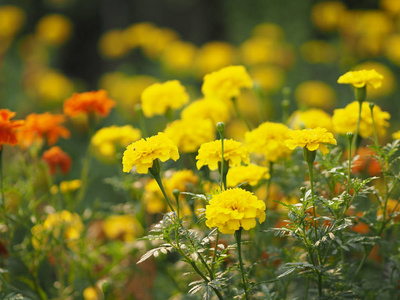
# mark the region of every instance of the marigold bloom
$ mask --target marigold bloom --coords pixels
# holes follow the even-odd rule
[[[181,114],[181,118],[184,120],[207,119],[211,120],[213,124],[217,124],[219,122],[227,122],[230,118],[230,114],[228,105],[224,102],[217,99],[204,98],[204,99],[192,102],[182,110]]]
[[[240,94],[240,88],[251,88],[253,84],[252,80],[246,70],[244,66],[230,66],[221,69],[218,71],[205,75],[202,87],[202,92],[206,98],[210,97],[225,100],[229,100],[234,97],[238,97]]]
[[[189,101],[189,96],[184,88],[178,80],[172,80],[161,84],[160,83],[156,83],[146,88],[143,92],[141,98],[143,112],[146,117],[151,117],[155,115],[162,115],[166,113],[168,109],[178,109],[180,108]]]
[[[369,148],[365,147],[359,147],[357,150],[357,154],[358,158],[357,159],[353,161],[351,168],[352,173],[354,174],[358,174],[362,172],[366,172],[369,176],[376,176],[382,171],[380,162],[374,157],[378,154],[373,150]]]
[[[212,41],[205,44],[197,51],[195,63],[195,67],[199,75],[202,76],[233,64],[235,60],[235,47],[229,43],[218,41]]]
[[[19,127],[23,126],[24,122],[25,121],[11,121],[11,117],[12,118],[17,114],[14,112],[12,112],[6,109],[0,109],[0,150],[2,146],[2,145],[6,144],[13,145],[11,146],[18,144],[18,136],[16,130]]]
[[[247,166],[240,166],[234,167],[229,169],[227,176],[227,185],[230,187],[235,187],[241,184],[246,183],[252,186],[257,185],[260,180],[265,179],[270,179],[269,168],[260,166],[254,164],[250,164]]]
[[[85,288],[82,295],[84,300],[98,300],[102,299],[102,296],[100,290],[93,286],[88,286],[90,287]]]
[[[261,88],[267,92],[275,92],[282,88],[283,84],[285,83],[286,77],[286,72],[282,67],[273,65],[258,65],[251,68],[249,72],[255,83],[257,83]]]
[[[59,187],[60,185],[60,192],[64,194],[76,191],[77,190],[82,187],[82,181],[79,179],[74,179],[76,180],[65,181],[61,181]]]
[[[336,146],[337,142],[334,138],[332,133],[328,132],[326,128],[316,127],[318,128],[311,129],[295,130],[290,133],[290,138],[286,142],[287,147],[292,150],[293,150],[297,147],[307,148],[310,151],[315,151],[319,148],[323,154],[329,153],[329,151],[325,144],[332,144]]]
[[[118,58],[122,57],[127,54],[130,49],[129,48],[124,38],[124,33],[122,30],[114,29],[108,31],[102,35],[99,41],[99,48],[102,55],[108,58]]]
[[[218,162],[222,162],[222,145],[221,140],[218,140],[206,143],[201,145],[196,157],[197,161],[196,165],[198,169],[207,164],[210,170],[216,170],[218,167]],[[242,162],[248,165],[249,161],[249,155],[247,149],[243,147],[242,143],[230,139],[228,140],[224,140],[224,160],[228,162],[230,167],[239,166]]]
[[[141,227],[135,217],[130,215],[111,215],[104,220],[103,225],[103,230],[105,234],[108,239],[120,239],[124,241],[133,241],[138,235],[141,231]]]
[[[346,106],[345,108],[339,109],[335,109],[332,119],[333,124],[335,132],[342,134],[346,134],[348,132],[355,132],[357,124],[359,111],[359,105],[358,101],[354,101]],[[367,102],[363,102],[361,110],[361,118],[359,130],[359,135],[364,138],[373,136],[373,128],[372,121],[371,110]],[[381,110],[381,108],[376,104],[373,109],[374,121],[376,128],[377,133],[380,137],[386,134],[386,129],[391,124],[386,120],[390,119],[390,114]]]
[[[376,73],[375,69],[371,69],[371,70],[350,71],[339,77],[338,81],[337,82],[341,84],[352,84],[354,87],[359,88],[366,86],[364,85],[369,85],[375,88],[379,88],[382,84],[383,76],[377,72]]]
[[[95,91],[80,93],[75,93],[69,98],[64,102],[64,113],[71,117],[75,117],[84,114],[89,115],[90,113],[94,113],[99,115],[105,117],[109,114],[111,109],[115,106],[115,101],[108,98],[106,90],[98,90],[100,91]]]
[[[396,139],[400,139],[400,130],[397,131],[392,134],[392,138],[395,140]]]
[[[58,166],[63,174],[67,174],[69,172],[71,165],[72,161],[69,155],[65,152],[59,147],[58,146],[54,146],[48,150],[43,153],[42,158],[48,165],[50,170],[50,174],[53,175],[56,173],[56,169]]]
[[[325,2],[320,2],[313,6],[311,15],[314,25],[319,29],[323,31],[330,31],[338,29],[342,21],[343,15],[345,11],[346,13],[347,8],[342,2],[338,1],[329,1]]]
[[[116,161],[116,154],[118,150],[125,149],[129,144],[138,140],[141,138],[141,133],[139,129],[134,128],[130,125],[120,126],[115,126],[105,127],[97,131],[93,136],[91,140],[91,147],[96,157],[102,161],[111,163]]]
[[[217,227],[222,234],[233,234],[242,227],[243,229],[248,230],[256,226],[256,217],[262,224],[265,220],[266,216],[265,209],[265,203],[249,192],[239,188],[229,189],[213,196],[206,208],[206,225],[210,228]]]
[[[39,144],[46,140],[48,145],[53,145],[57,142],[60,137],[65,138],[69,138],[70,132],[68,129],[61,125],[65,120],[65,116],[61,114],[56,114],[54,115],[48,112],[41,114],[36,114],[34,113],[27,116],[25,124],[18,133],[18,136],[21,147],[26,148],[30,147],[34,142]]]
[[[19,31],[23,24],[25,19],[25,13],[22,9],[17,6],[9,5],[5,5],[0,7],[0,37],[11,38]]]
[[[76,243],[84,229],[84,226],[79,215],[76,213],[72,213],[68,211],[64,210],[63,211],[49,214],[43,224],[38,224],[34,226],[31,230],[33,236],[32,239],[32,243],[35,249],[39,249],[48,242],[49,237],[56,239],[64,239],[70,248],[75,249]]]
[[[175,41],[167,46],[167,47],[163,52],[161,58],[162,63],[169,72],[176,73],[185,73],[189,72],[193,70],[193,63],[197,49],[196,46],[190,43],[186,42],[179,41]]]
[[[305,111],[296,111],[290,116],[289,122],[292,128],[297,130],[304,129],[311,129],[319,127],[327,128],[326,129],[331,132],[333,128],[332,123],[331,116],[323,110],[317,109],[309,109]]]
[[[180,152],[188,153],[192,153],[197,151],[202,143],[211,141],[215,139],[215,128],[213,124],[210,120],[204,119],[193,119],[186,119],[182,120],[176,120],[171,123],[169,123],[164,132],[177,146]]]
[[[148,173],[148,169],[153,166],[153,161],[156,159],[160,159],[163,163],[169,159],[176,161],[179,157],[178,147],[163,133],[161,132],[156,135],[148,138],[137,141],[129,145],[124,152],[122,161],[123,165],[123,171],[129,173],[134,166],[136,166],[137,173],[144,174]]]
[[[288,127],[280,123],[266,122],[249,132],[246,132],[245,135],[246,144],[250,152],[252,152],[264,155],[267,161],[275,162],[279,159],[285,157],[289,155],[291,151],[287,148],[285,142],[287,138],[289,138],[290,129]]]
[[[37,25],[36,33],[40,40],[52,45],[60,45],[67,41],[71,35],[72,29],[72,24],[70,20],[64,16],[59,14],[50,14],[40,19]]]
[[[337,96],[334,90],[331,86],[324,82],[320,81],[306,81],[297,86],[294,96],[296,101],[300,107],[315,107],[325,109],[331,109],[334,105],[336,101]]]
[[[44,72],[40,72],[33,80],[32,84],[32,88],[37,94],[37,96],[40,102],[49,103],[57,103],[61,102],[72,93],[74,89],[74,85],[72,81],[63,74],[57,71],[53,70],[45,70]]]

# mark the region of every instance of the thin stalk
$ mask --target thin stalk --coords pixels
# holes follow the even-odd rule
[[[373,128],[374,138],[374,142],[376,146],[379,144],[378,139],[378,137],[375,123],[374,118],[373,110],[374,106],[374,103],[370,103],[371,116]]]
[[[359,130],[361,119],[362,105],[362,101],[358,101],[359,103],[359,107],[358,118],[356,128],[353,139],[352,144],[352,148],[354,149],[354,153],[357,153],[357,141],[356,143],[359,134]]]
[[[269,172],[270,176],[267,181],[267,187],[265,201],[268,201],[269,199],[271,186],[273,173],[273,167],[274,165],[272,161],[270,161],[269,164]]]
[[[246,300],[250,299],[249,298],[247,290],[248,290],[247,283],[247,281],[245,275],[242,257],[241,246],[241,234],[242,228],[239,228],[241,229],[235,231],[235,236],[237,244],[238,250],[239,261],[242,279],[243,284],[245,293],[245,296]]]
[[[237,104],[237,100],[234,96],[232,99],[232,102],[235,110],[235,112],[239,119],[241,119],[244,123],[249,131],[253,129],[247,120],[242,114],[239,109],[238,105]]]
[[[161,178],[159,174],[153,174],[154,177],[161,190],[164,197],[167,202],[168,205],[172,212],[176,212],[175,211],[169,199],[169,198],[166,193],[163,185],[162,182]]]

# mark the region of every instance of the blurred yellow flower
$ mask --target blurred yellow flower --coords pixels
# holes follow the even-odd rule
[[[141,46],[144,53],[146,55],[151,59],[155,59],[159,57],[162,53],[170,44],[178,39],[178,34],[174,31],[170,29],[166,28],[155,28],[149,31]]]
[[[116,155],[122,150],[126,148],[129,144],[138,140],[141,138],[141,133],[139,129],[134,128],[130,125],[121,126],[117,126],[113,126],[107,127],[102,128],[96,132],[93,136],[91,140],[91,148],[95,156],[100,160],[106,163],[114,163],[121,158]]]
[[[166,183],[166,187],[171,194],[171,196],[174,189],[176,189],[180,191],[181,192],[186,192],[193,191],[193,187],[197,185],[199,181],[199,177],[191,170],[190,170],[185,169],[174,172],[170,178],[167,178]]]
[[[265,220],[266,216],[265,209],[265,203],[249,192],[239,188],[232,189],[229,189],[213,196],[206,208],[206,225],[210,228],[217,227],[222,234],[232,234],[241,228],[248,230],[256,226],[256,217],[262,224]]]
[[[229,169],[227,176],[227,187],[235,187],[241,184],[247,183],[252,186],[257,185],[260,180],[265,179],[270,179],[269,168],[260,166],[254,164],[250,164],[246,166],[237,166]]]
[[[313,107],[325,109],[329,109],[333,108],[337,98],[336,94],[334,90],[331,86],[324,82],[320,81],[306,81],[297,86],[295,93],[295,99],[299,106],[308,108]]]
[[[181,120],[176,120],[168,124],[164,132],[166,136],[170,138],[178,148],[180,152],[187,153],[194,153],[199,149],[200,145],[206,142],[212,141],[215,139],[216,135],[215,125],[211,121],[207,119],[183,119]]]
[[[226,67],[235,63],[235,50],[234,46],[225,42],[213,41],[205,44],[198,50],[196,56],[195,60],[194,67],[199,76],[203,77],[204,75],[218,70],[224,67]]]
[[[124,35],[122,30],[114,29],[115,30],[110,30],[104,33],[101,37],[99,41],[99,48],[102,55],[109,58],[119,58],[124,56],[130,51],[124,40]]]
[[[272,40],[279,41],[283,40],[285,35],[284,31],[279,25],[272,23],[261,23],[254,27],[252,31],[252,36],[266,38]]]
[[[392,139],[400,139],[400,130],[397,131],[392,134]]]
[[[60,103],[72,94],[74,90],[74,85],[72,81],[67,77],[63,74],[55,70],[47,70],[42,73],[37,74],[36,78],[34,80],[35,84],[32,88],[36,89],[37,94],[39,101],[50,104],[53,103]]]
[[[240,55],[241,59],[245,65],[256,65],[268,63],[275,63],[280,48],[276,41],[271,40],[263,37],[252,37],[244,42],[240,47]]]
[[[169,72],[176,74],[184,73],[188,73],[193,71],[193,61],[194,61],[197,49],[195,45],[187,42],[175,41],[168,45],[167,45],[161,56],[161,61],[163,65]]]
[[[289,137],[290,129],[285,125],[280,123],[266,122],[260,125],[256,128],[251,131],[245,133],[246,144],[250,152],[252,152],[264,155],[266,160],[271,162],[275,162],[279,159],[287,156],[292,152],[286,147],[285,140]]]
[[[354,87],[359,88],[369,85],[375,88],[379,88],[382,84],[383,76],[373,69],[369,70],[366,70],[350,71],[340,76],[337,82],[341,84],[352,84]]]
[[[123,171],[129,173],[135,165],[137,173],[142,174],[147,174],[149,168],[153,166],[153,160],[158,159],[163,162],[171,159],[175,161],[179,159],[179,154],[177,146],[163,133],[161,132],[156,135],[146,139],[142,139],[133,143],[128,146],[124,152],[122,161],[123,165]]]
[[[203,82],[202,89],[203,93],[206,98],[217,98],[223,100],[229,100],[238,97],[240,93],[241,88],[251,88],[253,84],[252,80],[246,70],[243,66],[230,66],[221,69],[218,71],[205,75]]]
[[[82,295],[84,300],[98,300],[102,299],[101,293],[97,288],[93,286],[88,286],[90,287],[85,288]]]
[[[13,38],[16,33],[20,30],[25,20],[25,13],[22,9],[17,6],[11,5],[4,5],[0,7],[0,39],[5,38],[9,38],[7,39]]]
[[[355,132],[358,118],[359,110],[359,105],[358,101],[354,101],[346,106],[345,108],[339,109],[335,109],[332,119],[333,124],[335,132],[342,134],[346,134],[348,132]],[[365,138],[373,136],[373,127],[372,122],[371,111],[368,103],[363,101],[362,105],[360,126],[359,129],[359,133],[361,137]],[[384,136],[386,133],[386,129],[391,124],[386,120],[390,119],[390,114],[381,110],[379,106],[375,105],[373,109],[374,119],[375,124],[377,133],[380,136]]]
[[[384,47],[384,53],[387,58],[392,62],[398,66],[400,66],[400,53],[398,50],[400,47],[400,34],[393,34],[388,37],[385,42]]]
[[[320,127],[326,128],[328,131],[332,131],[333,127],[331,117],[328,113],[320,109],[309,109],[305,111],[296,110],[290,117],[289,120],[290,127],[297,130],[304,129],[311,129],[315,128]]]
[[[293,150],[297,147],[307,148],[310,151],[316,151],[318,148],[325,156],[329,151],[325,144],[330,144],[337,145],[337,141],[334,138],[332,133],[328,132],[326,128],[316,127],[318,128],[311,129],[295,130],[290,133],[290,138],[286,141],[286,145],[289,149]]]
[[[221,140],[214,141],[202,144],[200,148],[196,157],[197,161],[196,165],[198,169],[199,169],[207,164],[210,170],[216,170],[218,167],[218,162],[222,162],[222,145]],[[228,140],[224,140],[224,160],[227,161],[230,167],[242,165],[240,163],[249,164],[249,157],[247,149],[239,142],[230,139]]]
[[[76,242],[80,237],[84,229],[84,226],[79,215],[76,213],[72,213],[68,211],[64,210],[63,211],[49,214],[43,224],[38,224],[31,228],[32,236],[32,244],[35,249],[39,249],[47,244],[50,237],[57,240],[64,239],[69,248],[73,250],[76,246]]]
[[[124,241],[132,241],[139,235],[141,231],[141,227],[139,223],[134,216],[130,215],[111,215],[106,218],[103,223],[102,227],[106,237],[109,239],[115,240],[120,239]]]
[[[378,99],[389,95],[393,93],[396,88],[396,77],[392,71],[388,67],[381,63],[372,61],[368,61],[354,67],[354,70],[375,69],[378,73],[382,75],[384,79],[379,89],[372,88],[371,86],[367,85],[367,99]]]
[[[144,46],[147,42],[150,36],[151,36],[151,32],[157,30],[157,27],[151,23],[143,22],[142,23],[138,23],[130,25],[129,27],[124,30],[123,35],[126,44],[131,48],[135,48]]]
[[[144,188],[144,191],[143,195],[142,200],[147,212],[150,214],[153,214],[165,212],[168,208],[167,209],[167,204],[165,200],[158,184],[156,180],[152,179],[147,182],[147,183]],[[165,187],[165,180],[163,180],[163,183]]]
[[[272,65],[258,65],[260,66],[255,66],[250,69],[249,72],[254,81],[254,83],[259,85],[264,91],[271,93],[275,92],[281,89],[286,79],[286,74],[285,70],[281,67]]]
[[[227,122],[230,118],[230,114],[229,107],[226,102],[217,99],[207,98],[203,98],[205,99],[195,101],[191,103],[182,110],[181,115],[182,120],[195,120],[195,119],[199,120],[206,119],[211,120],[213,125],[217,124],[219,122]]]
[[[386,11],[392,14],[397,15],[400,13],[400,3],[399,1],[387,0],[380,0],[379,3],[381,8]]]
[[[78,190],[82,185],[82,181],[79,179],[75,179],[77,180],[65,181],[60,182],[60,189],[61,193],[65,194],[68,193]]]
[[[52,14],[44,16],[40,19],[37,25],[36,30],[36,34],[39,39],[45,43],[50,45],[57,46],[64,44],[70,37],[72,32],[72,22],[66,17],[62,15],[58,14]]]
[[[311,40],[301,44],[300,51],[305,61],[315,64],[320,63],[332,63],[336,61],[338,54],[334,46],[327,42],[320,40]]]
[[[311,18],[315,26],[319,29],[323,31],[332,31],[338,29],[338,28],[342,21],[343,13],[347,10],[346,5],[339,1],[326,1],[324,2],[320,2],[313,6],[311,14]]]
[[[178,80],[173,80],[163,83],[155,83],[144,90],[141,97],[141,100],[143,112],[146,117],[151,117],[155,115],[162,115],[166,113],[168,109],[178,109],[180,108],[189,101],[189,96],[185,89]]]

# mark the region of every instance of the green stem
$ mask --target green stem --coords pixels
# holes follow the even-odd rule
[[[267,187],[265,201],[267,202],[269,199],[271,186],[273,173],[273,168],[274,164],[271,160],[269,163],[269,171],[270,177],[267,181]]]
[[[247,289],[248,291],[246,276],[245,278],[245,273],[243,264],[241,248],[241,236],[242,228],[239,228],[241,229],[235,231],[235,236],[237,244],[238,250],[239,261],[242,279],[243,284],[245,293],[245,296],[246,300],[248,300],[249,299]]]
[[[362,101],[358,101],[359,103],[359,107],[358,118],[356,128],[353,139],[352,143],[353,147],[352,148],[354,149],[354,153],[357,153],[357,147],[358,149],[357,141],[359,133],[359,129],[361,120],[362,104]]]
[[[378,137],[375,123],[374,118],[373,109],[374,107],[374,103],[370,103],[371,116],[373,128],[374,138],[374,142],[376,146],[379,145]]]
[[[162,182],[161,178],[159,174],[153,174],[154,177],[161,190],[164,197],[167,202],[168,205],[172,212],[176,212],[175,211],[169,199],[169,198],[166,193],[163,185]]]
[[[246,118],[244,118],[244,117],[240,111],[237,103],[237,99],[234,97],[233,96],[232,101],[233,105],[237,116],[243,121],[249,131],[253,130],[252,129],[252,128],[248,122]]]

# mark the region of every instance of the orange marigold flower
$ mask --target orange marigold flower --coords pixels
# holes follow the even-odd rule
[[[56,173],[56,169],[58,166],[63,174],[67,174],[69,172],[71,165],[72,160],[71,160],[70,156],[59,147],[58,146],[54,146],[48,150],[43,153],[42,158],[48,165],[50,170],[50,174],[53,175]]]
[[[6,109],[0,109],[0,150],[3,144],[15,145],[18,144],[18,140],[16,132],[16,128],[17,128],[23,125],[24,121],[11,121],[10,119],[14,117],[16,113],[10,111]]]
[[[34,113],[27,116],[25,124],[18,133],[19,142],[22,148],[26,148],[30,146],[34,143],[42,143],[44,138],[47,140],[48,145],[53,145],[57,142],[60,137],[69,138],[70,132],[68,129],[61,125],[65,120],[65,116],[61,114],[52,114],[48,112],[42,114],[38,114]]]
[[[109,113],[111,109],[115,106],[115,101],[109,98],[108,99],[107,91],[103,90],[95,91],[80,93],[74,93],[71,98],[67,99],[64,103],[64,113],[69,116],[74,117],[83,113],[87,115],[93,113],[106,117]]]

